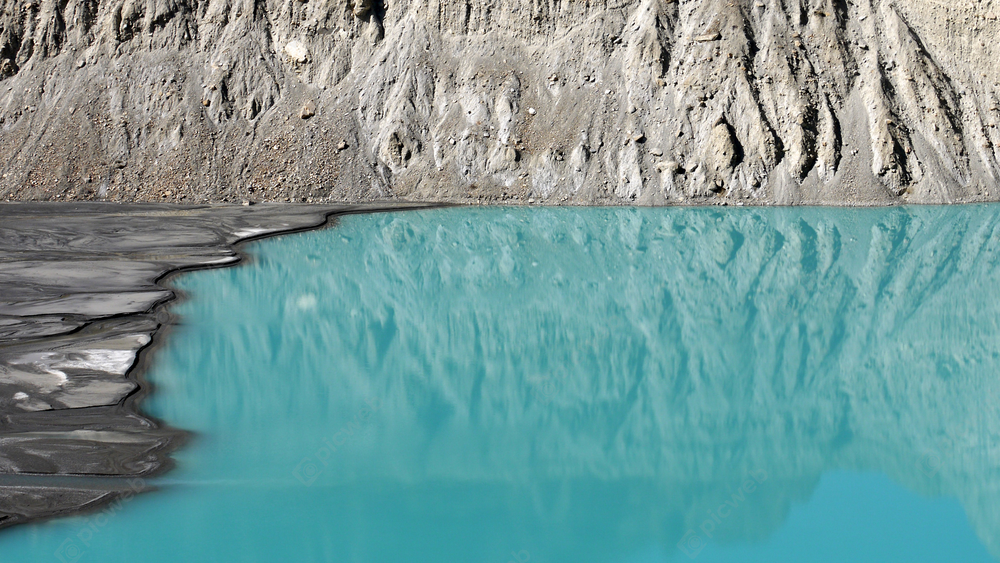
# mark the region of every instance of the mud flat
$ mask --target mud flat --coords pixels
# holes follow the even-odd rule
[[[146,487],[140,479],[169,469],[169,453],[182,444],[186,434],[141,414],[138,403],[149,389],[142,380],[143,351],[148,349],[159,331],[170,324],[170,317],[162,307],[176,295],[160,283],[166,274],[186,269],[228,266],[242,259],[234,245],[242,240],[320,226],[337,214],[383,210],[385,205],[295,206],[183,206],[156,204],[123,205],[86,203],[78,204],[0,204],[0,528],[31,520],[92,508]]]

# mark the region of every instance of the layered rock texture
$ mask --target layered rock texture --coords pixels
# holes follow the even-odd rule
[[[0,197],[13,199],[210,200],[436,199],[458,201],[532,201],[548,203],[824,203],[861,205],[995,200],[1000,192],[1000,46],[1000,3],[996,0],[564,0],[404,0],[392,3],[379,0],[1,0],[0,18]]]

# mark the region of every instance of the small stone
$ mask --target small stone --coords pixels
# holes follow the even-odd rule
[[[674,173],[679,169],[679,164],[674,161],[668,161],[662,162],[656,164],[657,171],[661,173],[665,172]]]
[[[245,201],[242,201],[242,206],[247,207],[251,206],[251,202],[247,200],[243,200]]]
[[[535,199],[533,198],[529,198],[528,201],[529,204],[533,204],[535,203]]]
[[[208,107],[211,105],[211,101],[208,99],[204,99],[203,98],[202,103],[204,107]]]
[[[162,197],[167,198],[173,196],[172,191],[168,190],[162,193]]]
[[[710,42],[717,41],[721,39],[721,34],[718,32],[709,32],[695,37],[694,40],[698,42]]]
[[[373,0],[358,0],[353,3],[353,7],[352,12],[355,17],[360,19],[363,18],[369,14],[373,6]]]
[[[644,142],[646,138],[644,134],[640,133],[636,134],[632,136],[632,141],[638,143]]]
[[[13,61],[6,59],[0,59],[0,78],[8,77],[13,76],[16,72]],[[8,91],[12,90],[8,86]]]
[[[316,105],[312,100],[308,100],[303,106],[300,111],[299,116],[302,119],[308,119],[314,116],[316,111]]]
[[[658,157],[663,155],[663,151],[658,148],[654,148],[650,150],[651,154]]]
[[[348,148],[348,143],[345,141],[347,140],[343,140],[338,143],[337,147],[336,147],[338,151],[342,151]]]
[[[308,48],[301,41],[293,40],[286,44],[284,51],[293,62],[301,64],[307,62],[309,57]]]
[[[455,139],[449,139],[449,144],[451,145],[455,145],[456,143]]]
[[[528,108],[528,110],[527,111],[529,115],[536,115],[537,111],[533,108]]]

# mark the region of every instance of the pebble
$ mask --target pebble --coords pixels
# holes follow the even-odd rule
[[[316,111],[316,105],[312,100],[308,100],[303,106],[300,111],[299,116],[302,119],[308,119],[314,116]]]
[[[656,165],[657,171],[661,172],[676,172],[679,168],[678,163],[673,161],[669,161],[667,162],[661,162]]]
[[[348,146],[348,142],[347,144],[346,140],[343,140],[338,143],[337,148],[338,152],[339,151],[345,150]]]
[[[536,115],[537,111],[533,108],[529,108],[527,111],[529,115]]]
[[[307,47],[301,41],[293,40],[284,46],[284,52],[288,55],[291,60],[297,63],[306,63],[309,57],[309,52]]]

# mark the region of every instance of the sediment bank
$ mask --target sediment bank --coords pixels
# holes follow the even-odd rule
[[[234,265],[242,259],[235,245],[249,239],[321,226],[333,215],[403,208],[375,204],[328,206],[277,205],[235,206],[119,205],[80,202],[76,204],[0,204],[0,528],[32,520],[96,508],[124,494],[135,494],[137,479],[154,475],[170,468],[169,454],[182,444],[187,434],[143,415],[139,403],[150,387],[141,379],[146,352],[172,320],[164,308],[176,295],[162,283],[166,275],[183,270]]]
[[[0,10],[0,199],[206,202],[415,200],[563,204],[803,204],[872,205],[1000,200],[1000,1],[876,0],[785,2],[774,0],[630,0],[571,2],[512,0],[299,2],[76,0],[61,2],[4,0]]]

